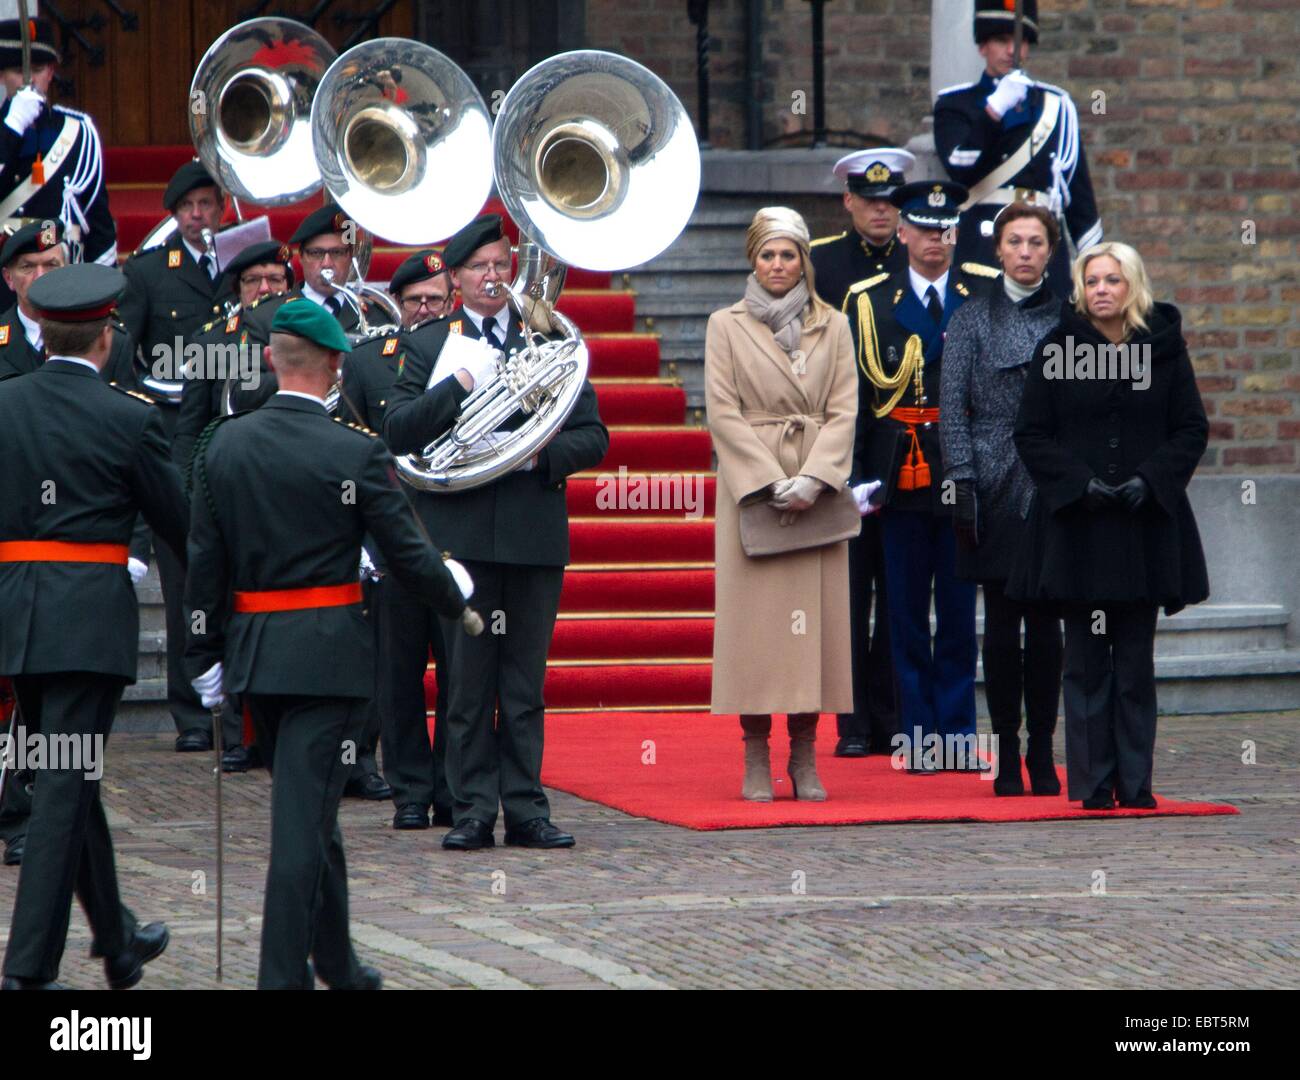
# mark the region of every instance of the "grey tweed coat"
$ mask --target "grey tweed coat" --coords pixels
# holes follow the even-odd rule
[[[958,542],[956,569],[961,579],[982,582],[1006,581],[1024,530],[1034,488],[1013,443],[1012,434],[1028,370],[1038,342],[1059,322],[1060,301],[1045,288],[1018,304],[1009,298],[1000,277],[988,294],[970,299],[953,316],[947,329],[940,397],[942,451],[946,480],[975,480],[979,512],[979,547],[972,549]]]

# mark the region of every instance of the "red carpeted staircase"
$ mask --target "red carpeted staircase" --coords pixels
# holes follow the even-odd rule
[[[591,357],[590,374],[611,439],[610,453],[598,469],[572,477],[568,489],[573,560],[566,577],[546,685],[548,712],[695,710],[708,708],[713,604],[713,482],[708,432],[687,425],[685,393],[673,378],[660,377],[659,341],[654,334],[635,332],[635,295],[609,274],[572,269],[558,307],[583,330]],[[188,147],[108,148],[105,160],[112,208],[118,223],[120,252],[128,255],[162,218],[161,197],[168,176],[192,154]],[[411,249],[376,242],[368,277],[383,284]],[[297,206],[269,211],[273,235],[286,240],[303,216],[322,201],[319,196]],[[683,491],[699,500],[689,517],[680,496]],[[427,690],[432,705],[434,674],[431,669]],[[248,217],[266,212],[245,206]]]

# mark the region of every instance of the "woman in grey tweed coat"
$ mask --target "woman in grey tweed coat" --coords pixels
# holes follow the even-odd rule
[[[998,773],[993,786],[997,795],[1023,795],[1019,737],[1022,693],[1029,741],[1025,759],[1034,795],[1060,794],[1052,749],[1059,700],[1063,650],[1060,622],[1052,613],[1007,598],[1004,590],[1024,530],[1034,488],[1013,443],[1012,434],[1029,366],[1037,344],[1059,321],[1060,303],[1045,285],[1044,269],[1061,235],[1055,218],[1043,208],[1012,204],[995,221],[995,247],[1004,272],[988,295],[969,299],[951,318],[945,342],[940,402],[942,448],[947,490],[955,500],[953,522],[958,535],[956,568],[959,577],[982,583],[984,600],[983,658],[986,695],[994,734],[998,736]],[[1019,633],[1024,622],[1025,644],[1022,652]]]

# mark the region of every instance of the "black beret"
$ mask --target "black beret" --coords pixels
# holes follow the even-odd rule
[[[32,25],[31,52],[33,65],[62,62],[56,43],[52,25],[42,17],[28,20]],[[0,68],[18,68],[22,66],[22,45],[19,19],[0,20]]]
[[[208,186],[218,187],[217,183],[200,162],[190,161],[181,166],[172,177],[165,190],[163,198],[164,208],[171,212],[186,195],[197,188]]]
[[[63,240],[64,229],[61,221],[55,219],[48,221],[31,221],[6,239],[0,252],[0,266],[7,266],[19,256],[26,253],[38,253],[51,249]]]
[[[224,267],[224,272],[235,279],[245,270],[256,265],[279,263],[289,268],[289,281],[293,281],[292,270],[289,266],[292,256],[289,246],[275,240],[253,243],[241,251]]]
[[[447,267],[442,258],[435,252],[430,249],[425,249],[414,254],[403,261],[396,270],[389,284],[389,291],[395,295],[408,285],[429,279],[445,272]]]
[[[344,233],[351,220],[335,202],[329,202],[311,213],[305,218],[291,237],[291,243],[301,244],[323,234]]]
[[[119,270],[98,264],[90,263],[64,266],[43,275],[32,284],[27,297],[40,317],[51,321],[77,323],[108,317],[127,286],[127,278]]]
[[[444,246],[442,258],[447,267],[457,268],[464,264],[473,252],[483,246],[501,239],[503,235],[501,214],[492,213],[479,216],[452,236]]]
[[[1015,0],[975,0],[973,33],[976,43],[981,44],[991,37],[1014,34]],[[1024,39],[1033,45],[1038,42],[1038,9],[1037,0],[1024,0],[1022,12]]]

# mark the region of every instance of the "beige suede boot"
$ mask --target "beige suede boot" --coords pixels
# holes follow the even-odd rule
[[[787,716],[787,724],[790,740],[789,774],[796,799],[808,801],[825,801],[827,796],[816,771],[814,748],[818,714],[798,714]]]
[[[771,720],[770,715],[741,715],[741,722],[745,751],[744,759],[745,767],[742,788],[742,798],[749,801],[768,802],[773,801],[772,778],[770,764],[769,739]]]

